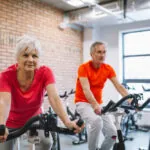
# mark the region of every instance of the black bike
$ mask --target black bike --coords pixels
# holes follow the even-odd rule
[[[80,113],[79,115],[76,110],[74,111],[73,112],[70,108],[67,99],[68,101],[69,96],[75,93],[76,92],[72,89],[68,94],[66,90],[63,95],[59,95],[62,99],[63,97],[63,102],[65,103],[67,112],[70,117],[70,120],[81,119]],[[78,145],[81,144],[86,143],[88,138],[87,133],[86,127],[84,127],[84,128],[80,133],[75,136],[77,136],[77,140],[72,141],[73,146],[74,145]]]
[[[45,135],[45,137],[49,137],[50,132],[66,134],[73,135],[75,135],[74,130],[70,130],[66,128],[62,128],[57,126],[57,118],[55,114],[51,113],[49,111],[46,113],[35,116],[30,119],[29,120],[23,127],[15,130],[11,130],[10,129],[9,134],[6,141],[11,140],[20,136],[29,130],[31,135],[34,136],[38,136],[37,133],[38,133],[37,130],[43,130]],[[83,122],[80,118],[77,123],[78,126],[82,126],[83,124]],[[1,128],[3,129],[0,129],[0,135],[4,135],[5,131],[5,128]],[[35,145],[36,141],[34,142],[33,143],[32,150],[35,150]],[[33,124],[38,121],[40,123],[38,124]],[[57,150],[59,149],[54,149]]]
[[[119,108],[123,102],[124,102],[131,98],[133,99],[131,105],[132,108],[135,109],[138,107],[138,99],[139,95],[137,94],[131,94],[127,96],[126,96],[121,99],[116,103],[115,103],[112,101],[111,101],[103,108],[102,113],[103,114],[108,113],[108,112],[112,114],[112,112],[115,117],[115,122],[117,130],[117,132],[118,142],[115,143],[113,147],[113,150],[125,150],[125,147],[124,140],[120,126],[120,124],[118,120],[118,116],[122,115],[126,112],[118,110],[121,108]]]

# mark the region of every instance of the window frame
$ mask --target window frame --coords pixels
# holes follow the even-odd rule
[[[130,83],[150,83],[150,78],[148,79],[141,79],[143,78],[139,79],[133,79],[135,78],[131,79],[125,79],[125,67],[126,69],[125,64],[125,59],[129,57],[150,57],[150,53],[146,54],[145,53],[143,54],[138,54],[132,55],[134,54],[130,55],[125,55],[125,35],[133,33],[150,31],[150,29],[140,29],[142,30],[131,31],[123,32],[122,35],[122,79],[123,83],[127,83],[125,84]]]

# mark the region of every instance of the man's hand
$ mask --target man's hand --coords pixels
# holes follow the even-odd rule
[[[102,111],[100,106],[98,105],[94,108],[94,112],[98,115],[101,115],[101,111]]]
[[[133,99],[131,98],[127,100],[128,104],[131,105]]]

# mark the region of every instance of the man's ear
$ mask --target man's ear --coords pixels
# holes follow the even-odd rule
[[[94,53],[90,52],[90,56],[92,56],[92,54]]]

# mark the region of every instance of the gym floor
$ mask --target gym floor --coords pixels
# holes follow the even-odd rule
[[[126,150],[148,150],[150,132],[141,132],[137,131],[139,132],[133,132],[129,134],[129,138],[130,137],[134,138],[133,141],[127,141],[125,142]],[[60,138],[61,150],[88,150],[88,146],[87,143],[86,143],[79,145],[73,145],[72,142],[73,141],[77,139],[75,136],[65,135],[60,134]],[[28,147],[26,147],[26,143],[24,143],[24,148],[22,145],[21,150],[28,150]],[[100,138],[103,139],[103,137]],[[139,149],[140,148],[142,149]]]
[[[139,150],[139,148],[141,148],[140,150],[147,150],[149,142],[149,140],[150,132],[141,132],[137,131],[139,132],[134,132],[129,134],[129,137],[133,137],[134,138],[133,141],[127,141],[125,142],[126,150]],[[76,139],[76,138],[72,136],[60,135],[61,150],[80,150],[78,149],[84,150],[88,150],[87,143],[79,145],[72,145],[72,141]]]

